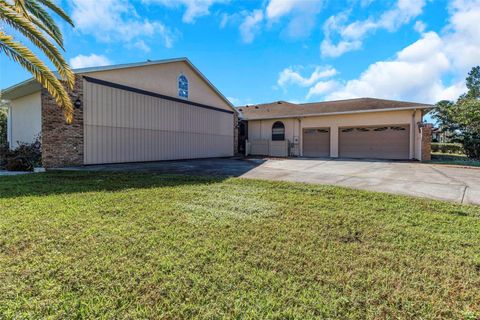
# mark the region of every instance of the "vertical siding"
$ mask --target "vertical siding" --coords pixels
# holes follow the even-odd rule
[[[85,163],[89,164],[184,159],[233,156],[233,114],[192,106],[187,104],[149,96],[85,82],[85,100],[84,104],[85,120],[84,124],[85,142]]]

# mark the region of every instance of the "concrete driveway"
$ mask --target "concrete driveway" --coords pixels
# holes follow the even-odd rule
[[[407,162],[371,161],[363,160],[320,160],[298,159],[287,159],[285,160],[269,160],[242,175],[242,177],[247,178],[288,181],[335,185],[367,190],[429,198],[463,203],[480,205],[480,169]]]
[[[268,160],[256,159],[246,160],[224,159],[202,159],[198,160],[171,161],[87,166],[67,169],[69,170],[110,171],[136,171],[201,175],[230,176],[281,181],[289,181],[343,186],[360,189],[444,200],[456,202],[480,205],[480,169],[463,168],[451,166],[426,164],[411,162],[372,161],[362,160],[350,160],[290,159]]]

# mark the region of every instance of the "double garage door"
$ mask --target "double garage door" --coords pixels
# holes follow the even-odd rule
[[[344,158],[360,158],[383,159],[409,159],[409,134],[410,130],[408,125],[390,125],[386,126],[354,127],[344,127],[339,129],[338,136],[338,145],[339,157]],[[317,129],[304,129],[303,136],[303,153],[305,157],[328,157],[330,154],[330,134],[329,129],[319,128]]]

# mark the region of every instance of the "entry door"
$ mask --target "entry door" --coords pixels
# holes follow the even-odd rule
[[[303,129],[303,157],[330,157],[330,132],[329,128],[309,128],[307,129]]]
[[[339,156],[346,158],[360,158],[383,159],[409,159],[409,138],[410,134],[409,125],[390,125],[386,126],[364,127],[351,127],[339,129]]]

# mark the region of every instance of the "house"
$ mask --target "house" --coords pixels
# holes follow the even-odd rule
[[[317,157],[346,158],[401,159],[403,160],[414,159],[425,161],[430,159],[431,126],[423,123],[423,116],[434,106],[426,104],[369,98],[298,104],[281,101],[264,104],[239,107],[241,118],[248,124],[243,129],[246,133],[246,152],[255,155]]]
[[[237,111],[231,104],[187,58],[175,59],[81,69],[75,70],[76,80],[75,88],[70,94],[75,105],[74,120],[71,125],[66,124],[61,111],[57,107],[53,98],[33,78],[1,91],[3,98],[10,100],[8,128],[8,141],[13,149],[20,142],[31,142],[41,135],[43,165],[47,168],[80,165],[219,157],[233,156],[237,139],[233,136],[237,119]]]

